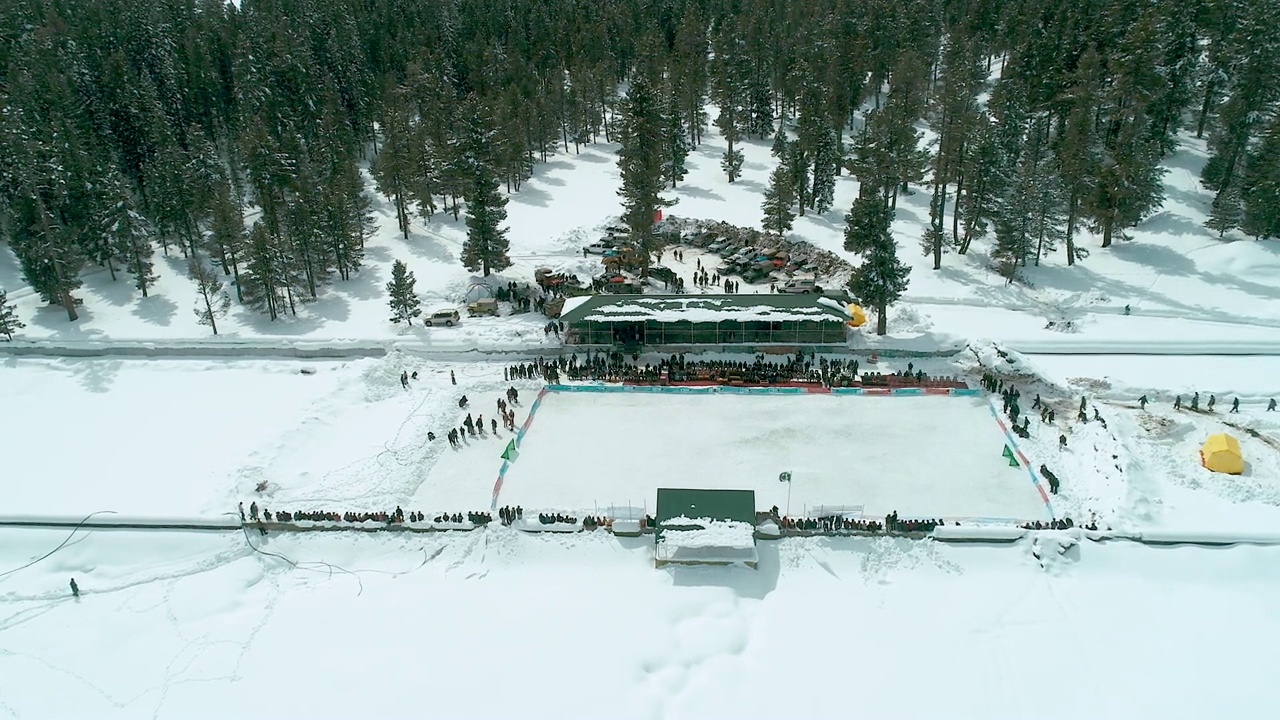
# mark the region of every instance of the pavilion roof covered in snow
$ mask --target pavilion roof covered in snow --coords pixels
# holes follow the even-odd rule
[[[571,298],[564,305],[559,318],[569,326],[565,344],[581,346],[648,346],[653,347],[782,345],[796,347],[844,344],[847,340],[847,322],[852,318],[847,306],[838,300],[815,294],[772,294],[693,295],[600,295]]]
[[[846,306],[837,300],[817,294],[769,294],[689,295],[601,295],[583,296],[569,299],[562,310],[560,320],[570,324],[581,322],[687,322],[702,323],[728,321],[742,322],[749,321],[783,322],[816,321],[847,322],[851,317]]]

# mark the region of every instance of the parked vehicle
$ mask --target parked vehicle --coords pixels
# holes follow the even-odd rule
[[[490,298],[484,298],[468,304],[468,314],[470,317],[483,316],[498,316],[498,304],[496,299]]]
[[[451,327],[460,323],[460,316],[457,310],[453,309],[448,309],[434,312],[425,319],[425,324],[429,327],[443,325],[447,327]]]
[[[706,250],[712,253],[719,253],[730,246],[727,241],[720,240],[712,243],[706,247]]]
[[[822,288],[816,284],[816,280],[811,278],[801,278],[787,281],[778,291],[783,293],[800,294],[822,293]]]

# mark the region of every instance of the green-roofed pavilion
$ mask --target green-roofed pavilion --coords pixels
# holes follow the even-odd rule
[[[777,346],[800,347],[844,345],[847,341],[847,323],[851,317],[847,306],[839,300],[818,294],[770,294],[690,295],[599,295],[570,298],[561,311],[560,319],[567,325],[566,344],[573,346],[617,347],[624,346]]]

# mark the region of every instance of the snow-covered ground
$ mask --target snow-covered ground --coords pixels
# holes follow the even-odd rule
[[[220,717],[237,713],[332,717],[388,707],[446,717],[559,717],[584,711],[631,719],[795,714],[816,706],[839,713],[990,718],[1257,716],[1280,700],[1271,676],[1280,620],[1267,603],[1280,589],[1278,549],[1151,549],[1115,542],[1070,548],[959,546],[891,539],[794,539],[760,545],[760,569],[652,568],[652,541],[604,535],[530,536],[494,527],[468,534],[283,536],[0,530],[0,717]],[[512,383],[529,403],[540,383],[504,380],[500,363],[431,361],[396,351],[384,358],[349,361],[0,360],[0,513],[81,516],[104,509],[134,515],[220,517],[251,497],[274,509],[463,511],[487,508],[509,433],[472,439],[451,451],[443,434],[466,416],[456,399],[466,392],[473,413],[489,415]],[[565,510],[644,501],[656,486],[759,478],[760,506],[786,503],[777,472],[793,472],[792,503],[865,504],[869,514],[990,514],[995,503],[1038,502],[1025,473],[1000,458],[1001,439],[982,403],[946,398],[946,413],[909,411],[915,398],[549,396],[505,482],[500,502]],[[1186,136],[1167,163],[1165,207],[1133,232],[1135,241],[1093,251],[1079,267],[1067,268],[1060,252],[1010,287],[988,268],[984,241],[935,272],[916,248],[930,196],[918,189],[899,199],[894,232],[912,272],[907,299],[890,310],[890,342],[923,350],[985,338],[1046,351],[1156,347],[1190,353],[1280,346],[1280,245],[1214,236],[1203,227],[1210,196],[1197,184],[1205,145]],[[1039,392],[1058,413],[1052,426],[1035,422],[1019,449],[1062,479],[1055,512],[1124,529],[1271,530],[1280,525],[1280,415],[1263,409],[1280,391],[1278,362],[1263,358],[1030,356],[1011,362],[1026,410]],[[391,325],[383,290],[396,258],[414,270],[425,310],[463,305],[474,282],[457,260],[466,229],[446,215],[415,223],[407,241],[396,234],[393,208],[379,197],[364,270],[276,323],[237,305],[220,326],[225,341],[402,341],[418,350],[551,349],[540,315],[466,319],[458,329]],[[619,211],[615,147],[601,144],[542,163],[509,205],[512,267],[496,280],[531,281],[536,267],[594,275],[601,265],[580,252]],[[159,259],[160,282],[147,300],[103,272],[86,273],[80,322],[42,305],[22,280],[11,252],[0,246],[0,285],[18,305],[23,339],[65,342],[208,339],[190,311],[196,298],[180,257]],[[713,127],[690,159],[671,214],[757,227],[770,169],[769,141],[744,143],[744,177],[728,185],[718,167],[724,144]],[[791,236],[842,256],[842,217],[858,188],[842,176],[832,212],[798,218]],[[1200,468],[1196,452],[1207,435],[1226,431],[1239,438],[1248,466],[1239,478]],[[1171,396],[1217,393],[1217,414],[1172,411]],[[1079,395],[1088,395],[1108,424],[1074,422]],[[943,373],[982,372],[964,356],[931,362]],[[690,249],[684,262],[663,258],[689,281],[702,255]],[[420,374],[406,391],[397,381],[402,370]],[[77,577],[84,597],[68,598],[68,578]],[[1145,392],[1154,403],[1143,412],[1133,403]],[[862,368],[894,371],[892,359]],[[1225,412],[1238,393],[1241,414]]]
[[[781,396],[548,393],[521,445],[519,457],[506,474],[498,503],[534,507],[582,508],[647,505],[652,510],[657,487],[755,490],[757,508],[777,507],[800,517],[815,506],[863,506],[868,517],[881,517],[896,510],[904,517],[990,517],[1028,520],[1049,519],[1048,511],[1024,470],[1011,467],[1001,455],[1005,440],[984,398],[937,396]],[[783,471],[792,473],[791,487],[777,479]]]
[[[917,190],[899,199],[895,231],[902,259],[914,267],[906,300],[891,311],[891,333],[912,338],[925,330],[942,337],[1052,342],[1221,341],[1266,341],[1280,346],[1280,249],[1274,242],[1216,237],[1203,226],[1211,197],[1197,183],[1206,156],[1203,143],[1184,135],[1177,151],[1166,162],[1166,202],[1160,211],[1132,232],[1134,240],[1103,250],[1086,232],[1079,241],[1092,255],[1069,269],[1062,253],[1022,272],[1027,282],[1009,286],[988,267],[985,241],[978,241],[967,256],[948,255],[938,272],[918,250],[918,238],[928,216],[929,193]],[[416,218],[408,240],[397,233],[392,206],[379,196],[374,203],[379,226],[367,244],[367,265],[351,281],[334,283],[295,317],[273,321],[239,306],[219,326],[227,338],[415,340],[434,348],[505,347],[542,343],[538,317],[477,319],[453,330],[398,326],[389,323],[384,290],[393,260],[403,259],[415,273],[425,310],[462,305],[474,280],[458,261],[466,227],[446,214],[427,222]],[[590,276],[602,270],[597,256],[583,257],[580,249],[619,213],[616,146],[604,144],[557,155],[535,167],[533,176],[511,199],[509,210],[512,266],[499,280],[532,281],[535,268],[544,266]],[[96,340],[209,338],[191,311],[195,298],[180,257],[158,260],[161,279],[150,298],[140,299],[124,279],[112,283],[104,270],[86,274],[81,321],[69,324],[60,308],[43,307],[23,281],[12,253],[0,247],[0,287],[8,289],[27,325],[23,339]],[[669,214],[759,227],[761,197],[774,163],[767,140],[740,144],[746,159],[743,178],[729,185],[718,167],[725,145],[713,126],[688,160],[689,176],[669,195],[678,201]],[[790,236],[855,261],[842,247],[843,214],[857,193],[856,180],[839,177],[834,208],[823,216],[811,212],[798,219]],[[689,250],[683,263],[665,255],[664,262],[690,281],[700,254]],[[1045,329],[1047,321],[1074,320],[1077,332],[1066,334]],[[1113,317],[1129,304],[1132,317]],[[768,290],[743,283],[743,292]]]
[[[1280,701],[1273,660],[1280,629],[1271,601],[1280,590],[1280,549],[1151,549],[1125,544],[1084,544],[1059,555],[1050,543],[1009,546],[945,546],[894,539],[801,539],[760,543],[760,569],[652,567],[650,543],[596,534],[530,537],[501,527],[459,536],[251,536],[252,543],[301,565],[255,552],[241,535],[83,533],[45,561],[3,578],[0,592],[0,717],[207,718],[235,715],[343,717],[376,704],[449,718],[561,718],[582,710],[627,719],[787,716],[808,701],[840,714],[972,718],[1166,718],[1253,716]],[[66,533],[3,530],[0,534],[0,571],[23,564],[61,543]],[[73,601],[65,588],[75,576],[84,595]]]
[[[455,451],[443,438],[468,415],[496,417],[496,401],[513,384],[522,392],[516,422],[523,423],[540,382],[504,380],[504,365],[491,362],[443,363],[395,352],[391,356],[346,362],[62,359],[9,359],[0,366],[0,407],[24,409],[0,414],[0,437],[6,438],[5,491],[0,513],[73,516],[104,510],[130,515],[220,518],[251,498],[272,509],[469,511],[489,508],[509,431],[469,438]],[[777,474],[790,471],[793,515],[812,505],[863,505],[868,515],[1041,518],[1045,512],[1024,468],[1010,468],[1000,454],[1005,441],[981,398],[595,394],[547,394],[505,479],[498,503],[578,513],[611,506],[651,507],[657,486],[754,488],[761,508],[786,506],[786,487]],[[1126,528],[1267,529],[1280,522],[1280,418],[1252,400],[1235,416],[1222,395],[1215,415],[1174,412],[1165,398],[1139,412],[1134,394],[1096,392],[1093,385],[1040,383],[1022,386],[1024,411],[1038,392],[1056,409],[1055,425],[1031,424],[1031,439],[1016,441],[1035,470],[1045,463],[1064,483],[1052,501],[1056,514]],[[1243,477],[1219,476],[1200,467],[1197,452],[1205,437],[1223,431],[1239,438],[1248,464]],[[1094,398],[1109,426],[1073,421],[1080,393]],[[921,360],[927,373],[956,374],[959,365]],[[407,390],[398,384],[401,371],[420,373]],[[874,369],[887,373],[901,368],[884,357]],[[465,411],[456,405],[463,393],[472,401]]]

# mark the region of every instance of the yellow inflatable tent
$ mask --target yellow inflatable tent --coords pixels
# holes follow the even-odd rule
[[[856,328],[861,326],[866,323],[866,317],[864,312],[858,304],[849,304],[848,308],[851,319],[848,323],[850,326]]]
[[[1244,461],[1238,441],[1232,436],[1225,434],[1215,434],[1208,437],[1200,451],[1201,462],[1204,467],[1215,472],[1236,475],[1242,474],[1244,469]]]

